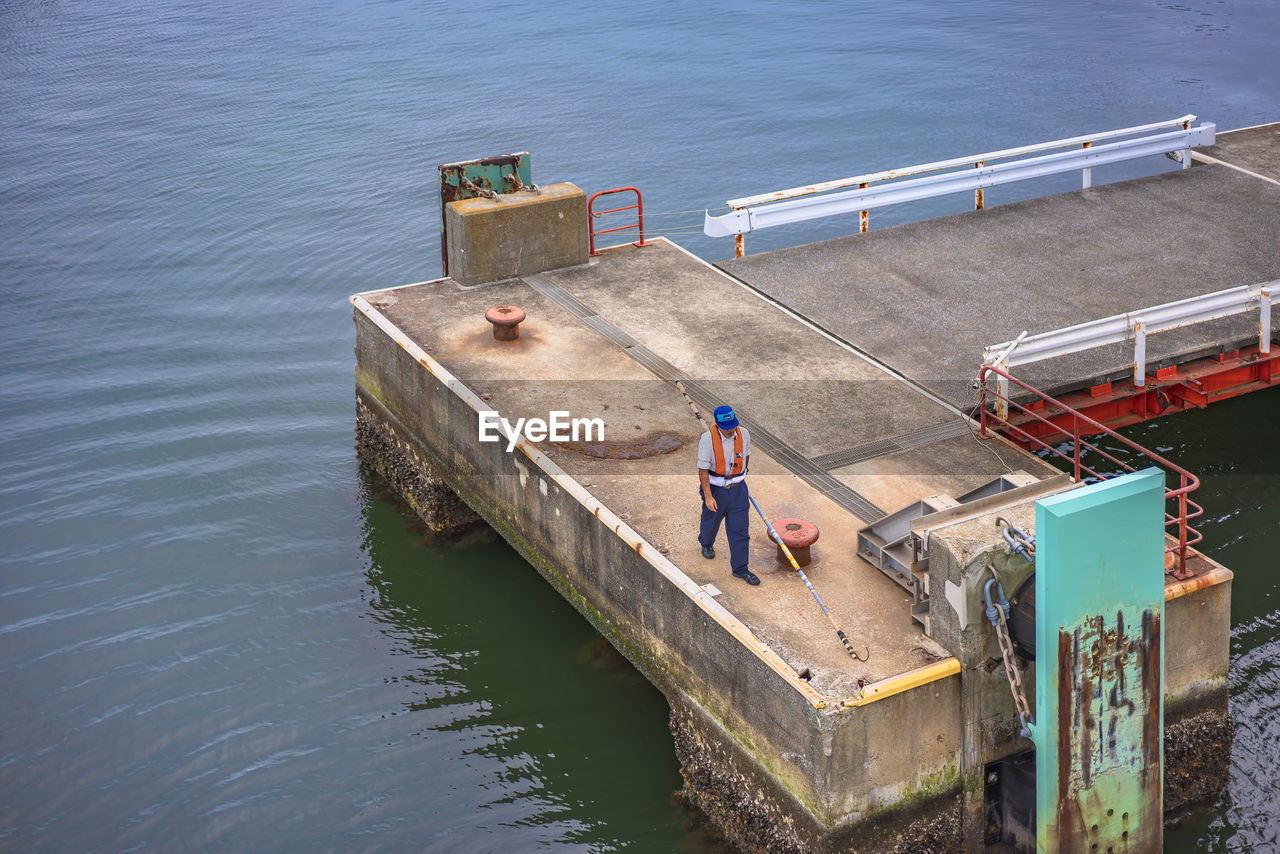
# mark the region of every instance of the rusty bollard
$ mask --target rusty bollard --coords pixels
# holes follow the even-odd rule
[[[526,315],[524,311],[517,306],[499,305],[488,309],[485,314],[485,319],[493,325],[493,339],[503,341],[516,340],[519,336],[519,324],[525,320]]]
[[[786,518],[775,521],[774,527],[798,564],[803,567],[808,565],[811,561],[810,547],[819,537],[819,530],[815,524],[806,520],[797,518]],[[777,561],[784,566],[791,566],[780,546],[777,550]]]

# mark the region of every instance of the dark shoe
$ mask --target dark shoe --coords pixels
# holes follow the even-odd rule
[[[736,571],[732,573],[734,577],[739,578],[747,582],[749,585],[756,586],[760,584],[760,579],[748,569],[745,569],[741,571]]]
[[[705,545],[701,547],[701,553],[704,558],[711,559],[715,559],[715,552],[713,546]]]

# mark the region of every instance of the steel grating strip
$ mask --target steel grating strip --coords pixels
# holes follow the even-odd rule
[[[905,448],[921,444],[926,444],[943,439],[958,436],[971,431],[971,427],[966,421],[956,420],[926,428],[906,434],[898,439]]]
[[[812,463],[826,470],[836,469],[900,451],[923,446],[935,442],[963,435],[971,430],[964,421],[957,420],[927,427],[898,436],[878,440],[851,448],[814,457]]]
[[[548,287],[544,289],[537,283],[531,281],[532,276],[525,280],[538,291],[579,318],[593,317],[597,316],[594,311],[563,289],[545,282]]]
[[[603,318],[568,292],[539,274],[522,278],[526,283],[577,318],[598,334],[617,345],[640,364],[668,383],[681,379],[691,398],[707,411],[724,403],[698,382],[687,377],[670,363]],[[840,506],[867,522],[875,522],[887,515],[881,508],[827,473],[823,467],[804,456],[752,419],[739,415],[740,420],[748,429],[756,446]]]

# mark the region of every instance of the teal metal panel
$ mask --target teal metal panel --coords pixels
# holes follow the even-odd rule
[[[444,205],[451,201],[476,197],[490,193],[501,194],[514,192],[532,185],[530,159],[528,151],[512,154],[450,164],[439,165],[441,213]]]
[[[535,187],[532,182],[530,156],[527,151],[511,154],[449,164],[438,165],[442,268],[444,275],[448,275],[444,211],[445,206],[451,201],[510,193]]]
[[[1153,468],[1043,499],[1036,504],[1036,625],[1037,645],[1035,729],[1032,736],[1036,747],[1037,848],[1043,852],[1160,852],[1162,845],[1163,626],[1164,608],[1164,473]]]

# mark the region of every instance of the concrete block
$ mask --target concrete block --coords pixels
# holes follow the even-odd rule
[[[529,191],[498,195],[495,199],[477,198],[450,202],[445,208],[446,244],[449,276],[460,283],[470,285],[527,275],[586,263],[588,259],[588,226],[586,196],[582,190],[570,183],[560,183]]]

